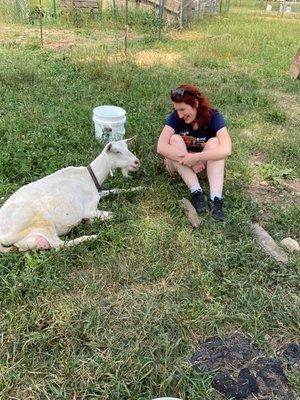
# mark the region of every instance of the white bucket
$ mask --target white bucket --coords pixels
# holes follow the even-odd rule
[[[124,138],[125,134],[126,111],[123,108],[115,106],[103,105],[105,106],[99,106],[93,109],[93,120],[95,128],[95,135],[97,140],[105,140],[109,141],[114,140],[120,140]]]
[[[171,397],[162,397],[153,399],[154,400],[180,400],[182,399]]]

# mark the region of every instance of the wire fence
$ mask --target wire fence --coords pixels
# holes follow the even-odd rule
[[[106,22],[106,26],[114,26],[115,31],[124,32],[114,40],[123,41],[126,53],[129,43],[129,34],[136,31],[144,35],[150,34],[160,40],[164,31],[171,25],[183,28],[186,21],[196,20],[206,14],[222,14],[227,13],[232,9],[233,13],[239,9],[243,12],[260,12],[270,15],[292,16],[300,12],[300,0],[0,0],[0,20],[10,23],[19,22],[38,26],[40,46],[43,46],[43,31],[45,26],[54,25],[62,27],[96,28]],[[133,34],[130,39],[133,40]]]
[[[126,9],[128,14],[143,15],[147,14],[149,20],[157,19],[155,26],[159,29],[165,22],[178,24],[179,27],[183,27],[185,21],[196,19],[206,14],[215,14],[228,11],[229,7],[229,0],[0,0],[0,17],[8,22],[14,22],[19,21],[31,23],[42,16],[44,22],[58,19],[67,14],[74,15],[75,19],[82,15],[85,19],[88,17],[100,18],[105,14],[110,15],[112,19],[119,20],[121,14],[125,19]]]

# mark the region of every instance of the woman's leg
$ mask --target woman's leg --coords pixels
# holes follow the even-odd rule
[[[174,166],[173,161],[167,158],[165,158],[164,161],[165,166],[167,170],[173,179],[176,175],[177,177],[177,171]]]
[[[192,203],[195,209],[198,214],[205,212],[207,208],[206,200],[201,188],[196,172],[191,168],[180,164],[179,162],[168,159],[165,162],[166,166],[170,173],[176,170],[190,190],[192,199]],[[182,138],[178,135],[173,135],[170,140],[170,145],[184,153],[187,152],[186,146]]]
[[[179,162],[168,159],[165,159],[165,164],[168,170],[171,174],[176,171],[177,171],[185,183],[191,191],[200,190],[201,189],[197,175],[192,168],[182,165]],[[180,136],[175,134],[171,138],[169,144],[173,146],[177,149],[183,152],[187,152],[186,146],[183,140]]]
[[[225,160],[216,160],[218,161],[208,160],[207,163],[207,175],[209,183],[210,191],[210,196],[213,201],[214,197],[222,198],[224,180]],[[217,138],[211,138],[206,144],[203,153],[207,149],[212,149],[218,147],[219,143]]]
[[[220,160],[207,160],[207,174],[209,183],[210,191],[210,199],[209,204],[212,211],[212,215],[215,220],[221,221],[225,221],[225,216],[223,210],[223,201],[222,196],[224,180],[225,158]],[[206,144],[203,152],[207,149],[211,149],[216,148],[219,144],[218,139],[212,137]]]

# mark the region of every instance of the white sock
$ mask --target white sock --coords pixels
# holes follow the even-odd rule
[[[189,188],[190,192],[193,193],[197,191],[202,191],[202,189],[199,183],[195,185],[194,185]]]
[[[211,193],[210,195],[210,199],[213,201],[215,197],[220,198],[218,199],[222,199],[222,192],[221,194],[219,193]]]

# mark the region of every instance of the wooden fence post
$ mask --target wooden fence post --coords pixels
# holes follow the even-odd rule
[[[41,47],[43,47],[43,22],[42,24],[43,16],[42,5],[41,0],[39,0],[39,15],[40,31],[40,39]]]
[[[124,40],[125,48],[125,55],[127,55],[128,43],[128,29],[129,31],[128,22],[128,0],[125,0],[125,42]]]
[[[164,0],[159,0],[159,26],[158,39],[161,40],[162,21],[163,19],[164,4]]]

